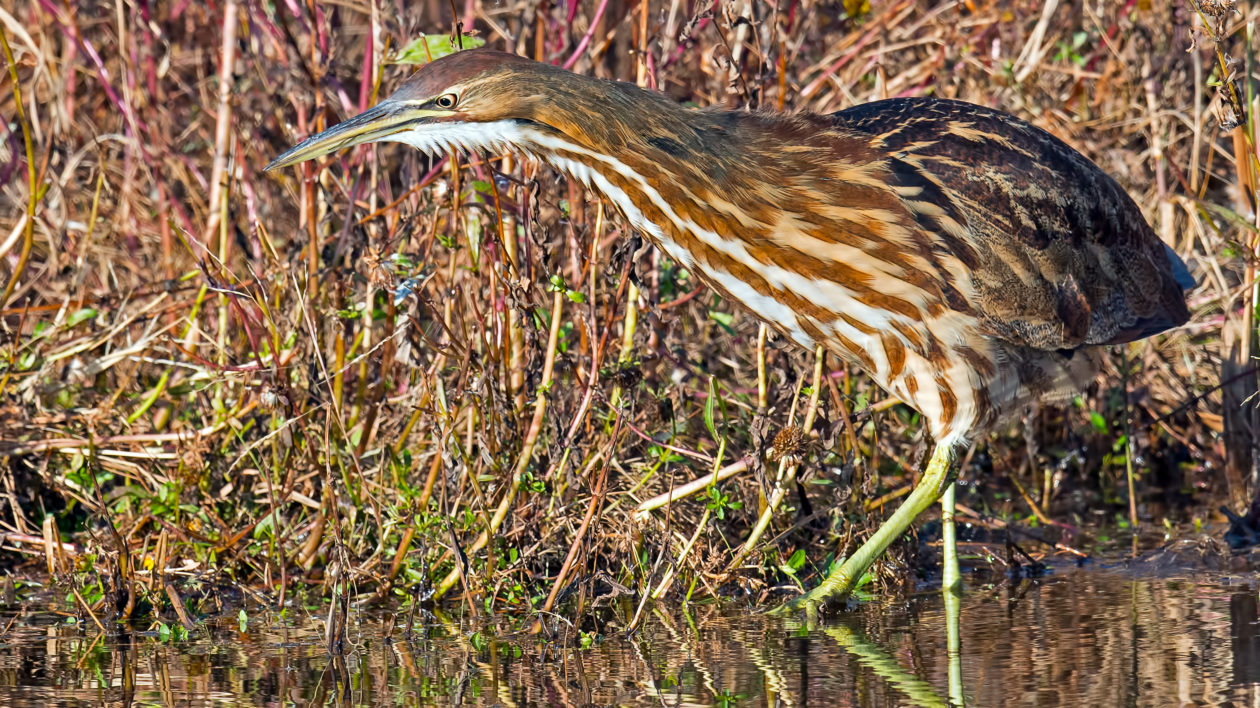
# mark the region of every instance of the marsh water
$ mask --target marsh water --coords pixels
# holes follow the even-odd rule
[[[335,705],[660,706],[845,706],[949,705],[949,689],[944,607],[939,591],[926,591],[893,599],[871,599],[814,626],[767,616],[735,605],[647,610],[641,628],[630,637],[611,623],[563,642],[542,640],[508,624],[423,613],[415,615],[407,633],[405,617],[376,610],[350,613],[344,654],[329,656],[320,619],[257,610],[243,619],[237,614],[209,617],[187,638],[142,631],[111,637],[52,612],[13,606],[0,620],[0,705]],[[962,601],[961,689],[968,705],[1260,706],[1260,633],[1255,576],[1249,572],[1169,567],[1157,562],[1061,564],[1039,578],[971,580]]]

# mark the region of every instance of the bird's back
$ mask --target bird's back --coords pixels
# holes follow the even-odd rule
[[[1183,262],[1158,239],[1127,192],[1097,166],[1053,135],[1008,114],[965,102],[927,98],[899,98],[869,103],[830,115],[835,125],[868,135],[873,147],[887,155],[889,176],[913,210],[916,201],[933,205],[915,214],[926,231],[953,231],[952,220],[963,227],[960,237],[940,240],[967,268],[971,287],[964,290],[969,305],[993,336],[1016,345],[1056,351],[1136,340],[1184,323],[1188,317],[1183,291],[1193,283]]]

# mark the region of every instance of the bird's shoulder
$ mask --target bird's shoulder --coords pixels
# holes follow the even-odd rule
[[[933,234],[941,248],[956,260],[966,279],[969,304],[995,337],[1040,349],[1071,349],[1081,345],[1116,343],[1140,338],[1183,323],[1188,317],[1183,294],[1185,267],[1155,235],[1134,201],[1114,179],[1076,150],[1048,132],[1010,114],[967,102],[930,98],[900,98],[867,103],[827,116],[833,128],[861,136],[886,165],[886,178],[926,234]]]

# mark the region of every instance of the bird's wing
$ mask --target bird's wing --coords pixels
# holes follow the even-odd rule
[[[973,104],[927,97],[870,102],[829,116],[836,127],[867,135],[872,147],[886,156],[890,184],[927,234],[960,261],[971,285],[964,289],[968,303],[991,335],[1013,343],[1045,350],[1069,350],[1084,345],[1120,343],[1139,339],[1184,323],[1188,317],[1183,290],[1194,283],[1183,263],[1151,230],[1136,204],[1114,180],[1075,150],[1043,130],[1007,114]]]

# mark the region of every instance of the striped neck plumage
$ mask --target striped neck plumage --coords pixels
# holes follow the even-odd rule
[[[528,121],[500,120],[488,122],[458,122],[426,127],[420,130],[404,131],[388,136],[385,140],[404,143],[432,155],[446,154],[453,150],[471,155],[481,152],[499,153],[508,152],[541,161],[593,188],[600,189],[607,180],[597,178],[596,174],[610,169],[623,173],[629,169],[619,157],[605,155],[584,146],[555,131],[545,130]],[[616,195],[605,193],[610,199]]]
[[[635,226],[659,244],[666,240],[670,224],[657,223],[666,218],[677,226],[682,222],[660,190],[662,181],[670,179],[670,175],[687,168],[674,164],[668,151],[678,143],[671,138],[656,137],[654,144],[644,141],[627,126],[611,121],[601,121],[598,130],[602,128],[599,150],[591,146],[593,136],[587,126],[566,125],[577,137],[549,126],[525,120],[499,120],[484,122],[454,122],[425,126],[417,130],[394,133],[384,139],[410,145],[429,154],[442,154],[455,150],[466,153],[491,152],[509,152],[541,161],[595,190],[615,204]],[[677,250],[672,255],[690,265],[691,257]],[[653,215],[653,220],[645,216],[645,210]],[[658,152],[653,155],[644,155],[648,151]]]

